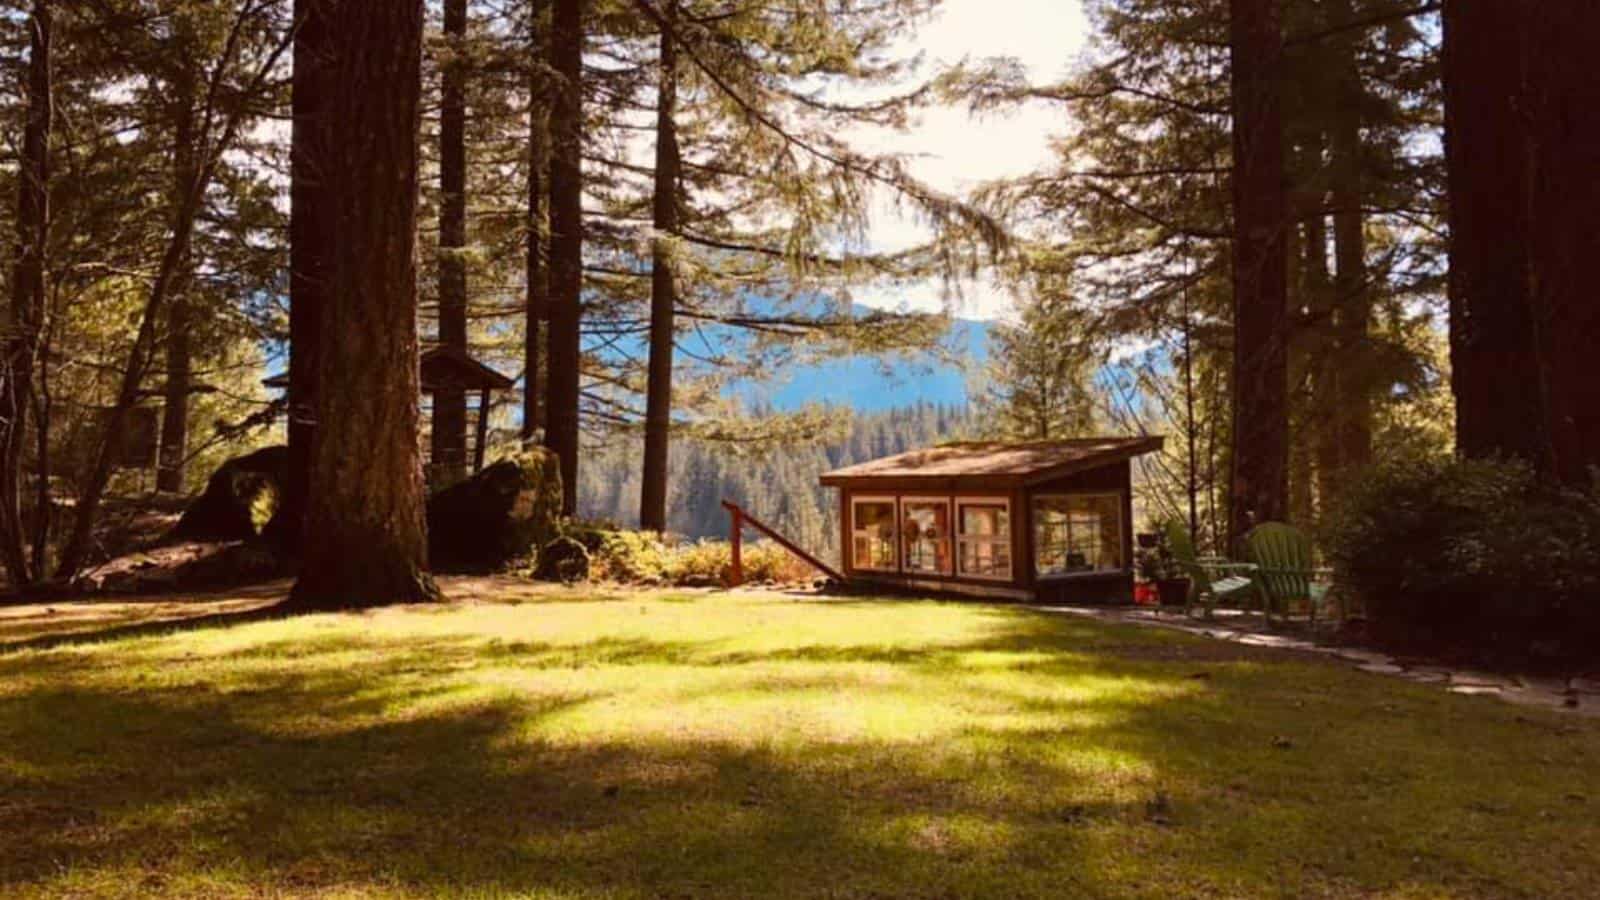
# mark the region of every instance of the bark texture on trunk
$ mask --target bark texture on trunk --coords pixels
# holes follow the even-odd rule
[[[1528,177],[1529,301],[1536,314],[1534,325],[1538,373],[1547,419],[1547,472],[1562,484],[1582,488],[1595,483],[1600,465],[1600,378],[1593,367],[1600,356],[1600,293],[1593,271],[1600,254],[1600,68],[1594,61],[1596,37],[1600,35],[1600,3],[1547,1],[1520,3],[1527,24],[1526,85]]]
[[[327,155],[329,151],[329,98],[333,89],[331,37],[326,0],[295,0],[295,17],[300,23],[293,49],[292,131],[291,146],[289,423],[288,428],[289,465],[284,500],[274,520],[282,523],[275,538],[293,554],[299,550],[311,477],[311,446],[315,431],[318,358],[322,317],[331,289],[330,249],[336,232]]]
[[[168,316],[166,346],[166,374],[157,479],[157,490],[180,493],[184,487],[184,470],[189,426],[188,406],[191,389],[191,316],[187,293],[193,282],[190,254],[186,253],[178,264]],[[187,39],[188,23],[180,16],[177,26],[179,36],[176,45],[185,58],[178,64],[172,85],[173,145],[173,216],[182,216],[182,206],[198,175],[196,158],[195,111],[198,98],[196,74],[189,61],[193,58],[192,42]]]
[[[1449,189],[1449,308],[1452,378],[1456,402],[1458,451],[1469,457],[1508,455],[1546,465],[1548,444],[1543,392],[1535,381],[1534,317],[1529,302],[1528,150],[1525,121],[1519,109],[1521,87],[1520,58],[1525,18],[1534,4],[1518,1],[1488,3],[1454,0],[1443,7],[1444,45],[1442,57],[1445,105],[1445,152]]]
[[[547,58],[550,69],[560,80],[554,91],[549,128],[553,153],[550,164],[550,218],[549,311],[545,445],[559,457],[563,486],[563,513],[575,513],[580,423],[579,416],[581,347],[580,343],[583,241],[582,203],[582,88],[583,0],[554,0],[551,35]]]
[[[1309,348],[1306,364],[1309,368],[1311,402],[1303,414],[1307,420],[1302,424],[1313,447],[1315,498],[1320,503],[1337,490],[1341,456],[1339,444],[1338,409],[1345,376],[1337,342],[1334,279],[1328,263],[1328,224],[1325,215],[1311,215],[1303,223],[1303,245],[1304,283],[1315,323],[1307,336]],[[1300,481],[1306,481],[1311,474],[1311,470],[1301,473]],[[1300,508],[1312,508],[1314,504],[1306,503]]]
[[[46,290],[46,253],[49,230],[48,190],[50,177],[49,143],[53,122],[53,91],[51,49],[53,24],[48,0],[36,0],[28,24],[30,46],[26,116],[19,166],[16,221],[18,246],[12,281],[10,336],[5,348],[4,370],[0,372],[0,546],[0,554],[14,584],[28,584],[44,573],[30,568],[25,548],[27,528],[23,512],[23,457],[35,393],[35,367],[44,325]],[[35,510],[35,515],[47,515],[47,510]]]
[[[1335,418],[1335,456],[1332,462],[1341,473],[1369,464],[1372,456],[1373,395],[1376,387],[1370,373],[1370,326],[1374,301],[1367,270],[1363,207],[1366,199],[1363,178],[1364,166],[1361,137],[1364,89],[1360,67],[1359,50],[1360,31],[1351,30],[1334,37],[1338,69],[1330,142],[1330,196],[1333,209],[1335,353],[1339,361],[1334,382]],[[1350,0],[1337,0],[1334,11],[1336,25],[1346,25],[1358,17]]]
[[[673,239],[678,231],[678,189],[680,162],[675,119],[677,102],[677,50],[670,29],[661,30],[654,181],[651,303],[646,410],[640,515],[640,527],[647,531],[664,532],[667,524],[666,508],[672,389],[676,292]],[[676,21],[677,0],[669,0],[663,11],[668,24]]]
[[[439,184],[440,190],[438,280],[438,334],[441,345],[465,352],[467,348],[466,314],[467,298],[466,266],[463,254],[466,244],[465,49],[467,0],[445,0],[443,11],[443,35],[447,50],[441,70],[441,99],[439,145]],[[436,484],[445,485],[460,480],[466,474],[466,392],[459,390],[438,390],[433,396],[431,439],[431,475]]]
[[[547,41],[547,20],[544,0],[529,0],[529,55],[533,61],[529,68],[527,207],[525,281],[526,312],[525,317],[523,419],[521,436],[525,443],[534,440],[543,423],[541,418],[543,382],[540,377],[549,285],[547,273],[549,134],[549,87],[542,59]]]
[[[1233,246],[1234,332],[1234,417],[1229,542],[1234,545],[1254,523],[1282,519],[1287,512],[1288,406],[1287,383],[1287,215],[1281,90],[1282,62],[1281,18],[1277,0],[1230,0],[1230,35],[1232,79],[1234,241]]]
[[[420,420],[415,251],[423,0],[373,4],[358,0],[341,0],[328,6],[335,61],[329,120],[340,124],[331,142],[328,171],[338,226],[332,261],[333,284],[324,312],[318,367],[317,425],[312,444],[312,490],[308,499],[301,571],[289,602],[298,608],[340,608],[437,599],[438,591],[427,571],[427,546],[418,426]]]

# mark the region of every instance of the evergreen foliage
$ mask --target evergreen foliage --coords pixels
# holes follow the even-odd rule
[[[875,414],[851,414],[847,408],[814,408],[817,422],[831,421],[834,425],[779,444],[762,443],[750,453],[737,452],[738,444],[714,440],[682,440],[672,457],[669,471],[668,532],[689,538],[728,537],[728,513],[719,505],[725,500],[737,503],[805,548],[836,559],[839,545],[837,492],[819,485],[818,476],[831,469],[943,442],[983,435],[984,424],[969,408],[924,404]],[[595,447],[587,453],[579,482],[580,515],[631,528],[636,525],[640,447],[636,439]],[[759,428],[761,417],[750,420],[751,428]]]

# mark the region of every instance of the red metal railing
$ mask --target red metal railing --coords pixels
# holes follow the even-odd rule
[[[744,526],[749,525],[764,534],[792,554],[835,581],[842,583],[846,580],[844,576],[808,552],[802,549],[772,528],[749,514],[736,504],[724,500],[721,505],[730,513],[730,530],[731,562],[728,580],[730,587],[736,587],[743,583],[742,558],[742,535]]]

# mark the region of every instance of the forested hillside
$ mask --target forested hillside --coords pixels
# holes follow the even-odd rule
[[[837,558],[838,540],[835,492],[818,485],[818,476],[829,469],[940,442],[979,435],[982,424],[969,406],[923,404],[871,414],[854,414],[845,407],[818,407],[819,419],[832,424],[810,441],[797,441],[746,453],[732,452],[728,444],[686,440],[676,445],[669,470],[668,529],[688,537],[726,536],[729,518],[719,504],[726,499],[737,503],[805,546],[823,551],[826,558]],[[637,524],[641,446],[638,440],[617,441],[588,453],[580,473],[579,508],[582,515],[629,525]]]

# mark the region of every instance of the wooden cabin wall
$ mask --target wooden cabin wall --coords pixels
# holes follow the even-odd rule
[[[1130,463],[1125,460],[1026,487],[1009,480],[984,488],[976,478],[931,483],[925,480],[883,478],[865,479],[839,486],[839,513],[842,572],[851,577],[884,584],[913,581],[920,585],[946,585],[953,591],[964,587],[1023,591],[1042,602],[1065,603],[1128,603],[1132,598],[1133,534]],[[853,554],[852,499],[859,496],[948,496],[954,499],[978,497],[1008,497],[1011,511],[1012,580],[1005,582],[952,575],[919,573],[912,575],[857,570]],[[1072,493],[1076,492],[1117,492],[1121,494],[1123,523],[1121,541],[1125,570],[1117,573],[1040,579],[1034,573],[1032,499],[1036,493]],[[951,535],[952,566],[958,552]],[[903,552],[903,545],[897,541],[897,552]]]
[[[1026,548],[1029,584],[1040,602],[1076,604],[1132,603],[1133,589],[1133,535],[1131,481],[1131,463],[1126,460],[1035,484],[1026,489],[1027,499],[1025,506]],[[1120,540],[1124,570],[1114,573],[1039,579],[1033,572],[1033,537],[1032,500],[1035,495],[1063,493],[1092,493],[1119,492],[1122,500],[1122,526]]]

